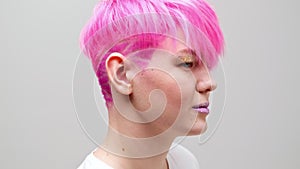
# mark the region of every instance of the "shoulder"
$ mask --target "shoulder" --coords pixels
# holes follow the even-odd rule
[[[77,169],[101,169],[99,168],[104,169],[114,169],[105,163],[99,160],[95,157],[93,153],[94,153],[95,150],[93,151],[88,155],[87,156],[85,159]]]
[[[173,144],[167,156],[167,159],[169,164],[169,168],[172,169],[188,168],[191,169],[199,169],[199,165],[197,160],[193,154],[186,148],[178,144]]]

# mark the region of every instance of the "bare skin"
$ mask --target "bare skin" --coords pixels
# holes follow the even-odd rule
[[[109,109],[109,127],[107,135],[103,143],[94,153],[95,157],[116,169],[168,169],[168,164],[166,159],[168,151],[173,141],[177,136],[188,135],[195,135],[204,132],[206,128],[206,114],[196,113],[192,106],[199,103],[208,102],[209,93],[217,87],[211,78],[206,68],[195,57],[185,53],[179,53],[181,61],[189,63],[182,64],[177,62],[178,58],[166,57],[154,56],[149,64],[151,68],[145,71],[135,74],[136,68],[129,63],[121,53],[113,53],[106,61],[106,66],[112,92],[115,103],[121,103],[123,106],[112,105]],[[156,105],[165,104],[164,111],[157,114],[157,118],[150,122],[147,121],[147,113],[156,113]],[[160,89],[166,96],[157,95],[154,100],[150,101],[149,96],[154,89]],[[177,45],[176,51],[182,51],[185,47],[182,45]],[[133,116],[134,120],[127,118],[133,114],[137,114],[137,116]],[[171,45],[167,42],[165,42],[166,48]],[[135,122],[141,119],[146,121]]]

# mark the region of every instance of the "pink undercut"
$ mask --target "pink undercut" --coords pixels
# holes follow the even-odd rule
[[[113,101],[106,71],[105,62],[108,56],[113,52],[120,52],[125,56],[133,52],[149,48],[157,48],[164,37],[170,37],[176,39],[177,35],[179,29],[183,31],[185,37],[184,42],[188,47],[193,49],[205,62],[209,68],[213,68],[217,63],[220,56],[222,56],[224,48],[224,40],[222,32],[219,26],[218,20],[214,10],[210,7],[208,3],[203,0],[103,0],[95,7],[93,15],[81,32],[80,41],[80,45],[83,52],[90,59],[102,90],[106,104],[109,108]],[[141,60],[145,60],[150,59],[151,55],[145,55]]]

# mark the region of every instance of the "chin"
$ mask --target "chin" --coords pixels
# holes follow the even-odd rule
[[[206,121],[198,120],[200,121],[196,121],[192,128],[190,130],[187,135],[190,136],[203,134],[207,129],[207,125]]]

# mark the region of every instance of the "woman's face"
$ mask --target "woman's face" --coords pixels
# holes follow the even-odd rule
[[[132,93],[130,96],[131,102],[135,109],[141,112],[141,116],[151,113],[155,114],[157,116],[152,121],[145,123],[152,128],[152,135],[156,135],[170,130],[178,135],[195,135],[204,132],[206,128],[206,118],[209,113],[208,106],[210,92],[216,88],[216,85],[210,75],[209,71],[205,65],[201,60],[199,56],[196,56],[194,52],[186,47],[183,43],[167,38],[158,49],[148,49],[153,51],[152,57],[147,66],[135,74],[131,81],[132,83]],[[156,107],[163,107],[160,105],[164,105],[163,109],[156,109]],[[136,53],[135,56],[139,54],[140,53]]]

